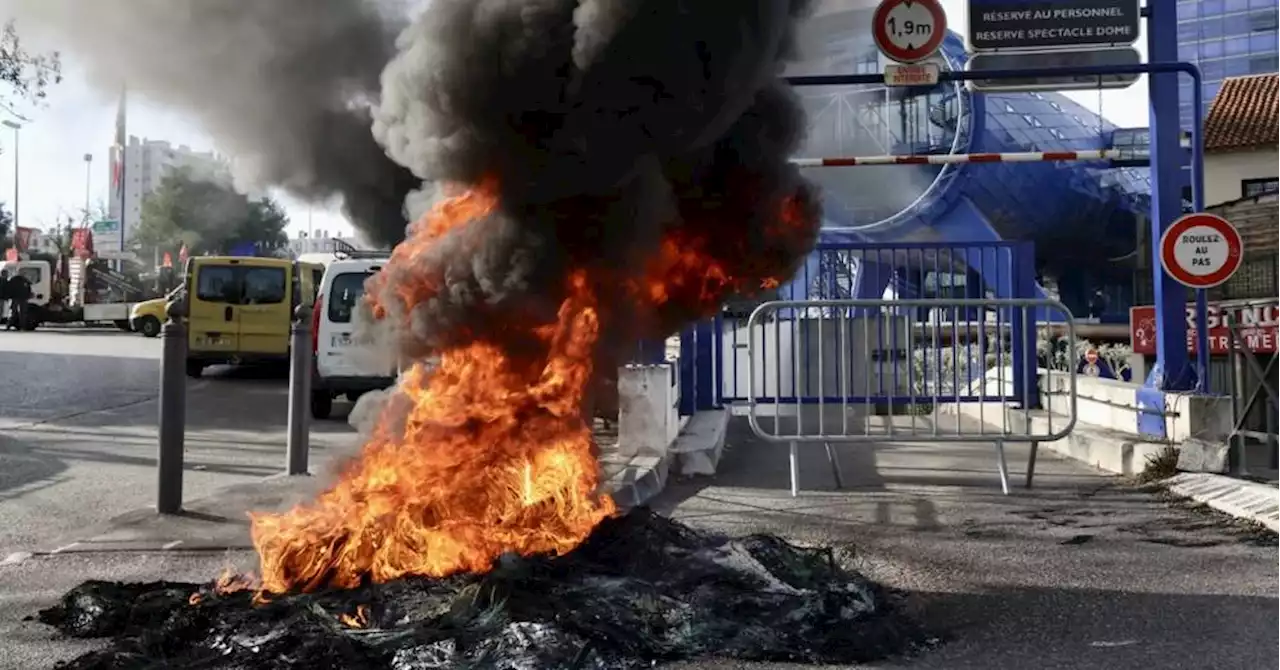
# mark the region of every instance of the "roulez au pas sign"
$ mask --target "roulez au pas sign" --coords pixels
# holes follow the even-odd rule
[[[1208,213],[1192,213],[1179,218],[1165,231],[1160,240],[1160,258],[1165,271],[1174,279],[1185,286],[1196,289],[1205,289],[1220,285],[1229,279],[1240,268],[1243,258],[1242,238],[1234,226],[1222,217]]]
[[[915,63],[929,58],[938,50],[946,36],[947,24],[945,12],[938,0],[882,0],[875,11],[873,18],[873,37],[878,48],[886,57],[899,63]]]

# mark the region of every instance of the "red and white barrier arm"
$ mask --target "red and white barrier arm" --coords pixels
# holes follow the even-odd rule
[[[963,154],[903,155],[808,158],[792,158],[791,163],[801,167],[831,167],[877,165],[915,165],[919,164],[940,165],[968,163],[1081,161],[1116,160],[1131,160],[1149,157],[1144,153],[1111,149],[1101,150],[1042,152],[983,153]]]

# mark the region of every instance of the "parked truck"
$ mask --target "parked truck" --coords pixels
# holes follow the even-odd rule
[[[34,330],[44,324],[68,324],[73,323],[110,324],[126,331],[130,330],[129,317],[131,305],[150,297],[139,283],[125,275],[109,268],[103,262],[76,258],[65,259],[67,269],[65,282],[58,281],[52,264],[46,259],[7,261],[1,266],[12,275],[20,274],[26,277],[32,288],[32,297],[28,304],[26,330]],[[65,283],[65,290],[59,285]]]

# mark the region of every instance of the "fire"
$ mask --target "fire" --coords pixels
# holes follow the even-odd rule
[[[579,545],[599,522],[616,511],[612,499],[598,494],[599,474],[591,432],[581,412],[585,388],[592,375],[592,356],[600,325],[596,302],[583,272],[569,277],[566,296],[554,323],[527,325],[528,337],[546,344],[546,357],[535,365],[515,360],[491,344],[478,342],[442,352],[435,371],[418,364],[406,374],[399,388],[408,407],[403,430],[391,428],[392,413],[406,411],[393,401],[357,460],[315,502],[281,514],[253,514],[251,534],[260,558],[262,594],[329,587],[353,588],[366,579],[383,582],[410,575],[438,577],[463,572],[485,572],[503,553],[562,554]],[[491,193],[482,187],[462,193],[438,207],[415,229],[413,239],[398,249],[392,264],[413,254],[404,247],[427,244],[453,226],[468,225],[495,205]],[[404,287],[399,297],[412,301],[431,294],[433,288],[424,276],[424,285]]]
[[[350,614],[343,613],[338,615],[339,622],[348,627],[354,629],[363,629],[369,626],[369,611],[367,605],[358,605],[354,613]]]
[[[441,577],[464,572],[487,572],[502,554],[561,554],[576,548],[603,519],[617,512],[612,499],[600,493],[599,466],[584,410],[603,322],[595,290],[609,290],[608,269],[570,271],[556,318],[544,322],[503,324],[524,341],[542,345],[537,356],[506,351],[491,342],[477,340],[441,351],[433,370],[419,363],[408,370],[361,453],[331,487],[313,502],[282,513],[251,514],[251,534],[261,562],[258,578],[220,578],[216,592],[255,588],[259,599],[286,592],[355,587],[367,581],[384,582],[407,576]],[[623,279],[647,327],[663,330],[676,322],[711,313],[731,294],[748,295],[780,285],[790,271],[796,251],[816,229],[798,195],[775,203],[777,215],[758,240],[738,240],[734,214],[722,212],[669,229],[639,278]],[[441,236],[462,226],[484,226],[499,205],[497,183],[489,180],[445,199],[410,229],[410,238],[394,250],[388,267],[395,266],[396,285],[372,285],[368,291],[377,319],[387,316],[386,300],[398,301],[397,311],[407,312],[438,294],[445,279],[421,260]],[[342,621],[358,628],[366,623],[356,614]]]

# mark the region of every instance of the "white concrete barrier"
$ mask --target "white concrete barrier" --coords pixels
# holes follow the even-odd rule
[[[679,412],[680,387],[677,360],[662,364],[628,365],[620,367],[618,377],[619,401],[618,450],[625,456],[645,455],[666,456],[682,427]]]

